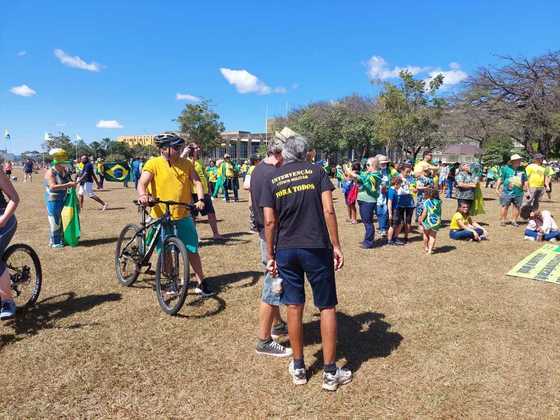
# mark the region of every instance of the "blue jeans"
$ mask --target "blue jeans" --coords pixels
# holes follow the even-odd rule
[[[387,232],[387,231],[389,227],[388,223],[389,219],[388,214],[388,210],[386,202],[385,203],[381,205],[377,205],[376,208],[378,218],[379,230],[382,231]]]
[[[62,222],[61,215],[64,205],[65,200],[58,200],[56,201],[47,201],[47,208],[49,224],[49,241],[51,246],[56,245],[64,245],[63,225]]]
[[[446,181],[447,185],[446,198],[452,198],[453,187],[454,185],[454,180],[451,180],[447,179]]]
[[[545,241],[549,241],[552,239],[559,239],[560,237],[560,231],[551,231],[547,234],[543,234],[543,240]],[[526,229],[524,235],[530,237],[537,238],[538,233],[534,230]]]
[[[474,235],[471,231],[463,229],[458,229],[460,230],[451,230],[449,234],[450,238],[454,240],[463,240],[474,239]],[[480,228],[475,228],[474,230],[480,235],[482,235],[484,231]]]
[[[374,242],[375,228],[373,222],[373,218],[376,211],[377,206],[375,202],[358,201],[360,216],[365,229],[365,234],[363,242],[362,242],[365,247],[370,248],[374,247]]]

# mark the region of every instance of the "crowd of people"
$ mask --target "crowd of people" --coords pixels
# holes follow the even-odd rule
[[[338,234],[338,223],[334,208],[333,193],[335,187],[327,170],[314,162],[314,153],[305,138],[286,127],[274,136],[268,145],[267,155],[261,162],[254,158],[241,165],[232,161],[229,155],[218,161],[203,162],[201,144],[189,143],[172,133],[163,133],[154,139],[160,155],[149,159],[133,159],[130,163],[130,180],[134,181],[140,203],[148,206],[154,198],[194,204],[192,212],[185,206],[172,207],[171,216],[179,237],[189,251],[189,260],[196,278],[196,293],[207,298],[216,294],[205,280],[196,225],[197,216],[207,216],[215,241],[222,240],[213,203],[221,194],[226,202],[239,202],[240,179],[251,200],[249,211],[250,229],[258,234],[260,258],[265,274],[259,306],[259,322],[256,346],[256,353],[277,357],[291,357],[288,372],[294,384],[301,385],[308,381],[303,352],[303,310],[305,302],[304,281],[306,277],[311,286],[315,306],[320,310],[320,317],[324,367],[322,388],[333,391],[352,380],[351,371],[336,366],[336,314],[337,296],[335,273],[344,267],[344,258]],[[494,188],[500,202],[500,225],[517,227],[519,217],[529,220],[524,232],[525,239],[555,241],[560,235],[560,231],[550,211],[538,208],[545,193],[550,194],[555,171],[544,164],[542,155],[533,156],[532,163],[524,167],[521,156],[514,154],[504,166],[483,168],[480,164],[436,164],[428,150],[419,161],[392,162],[383,154],[335,166],[334,177],[343,194],[347,211],[347,223],[357,225],[359,216],[364,231],[361,248],[370,249],[385,246],[406,246],[415,226],[422,237],[423,249],[428,254],[435,253],[438,232],[442,229],[442,198],[456,199],[456,209],[449,223],[449,237],[453,240],[481,241],[489,238],[487,229],[472,218],[485,212],[481,185]],[[50,246],[56,250],[64,246],[61,213],[69,190],[77,189],[81,209],[85,196],[95,201],[105,210],[109,205],[94,193],[94,184],[102,190],[105,176],[103,161],[84,157],[70,165],[65,150],[55,148],[51,153],[52,163],[44,175],[45,198],[50,230]],[[19,199],[8,175],[0,174],[0,187],[6,197],[0,194],[0,207],[6,209],[0,219],[0,251],[5,249],[16,229],[15,212]],[[0,262],[0,319],[9,319],[16,314],[5,268]],[[153,218],[161,217],[165,211],[160,204],[150,209]],[[281,344],[277,338],[288,335],[290,347]],[[286,305],[287,320],[282,319],[279,305]],[[11,175],[12,167],[4,165],[4,173]]]

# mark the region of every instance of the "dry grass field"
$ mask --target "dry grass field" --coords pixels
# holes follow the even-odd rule
[[[152,291],[153,278],[144,275],[133,287],[123,288],[116,282],[113,258],[115,243],[121,227],[137,218],[133,203],[134,191],[110,182],[100,195],[112,206],[105,214],[89,199],[82,215],[82,239],[80,247],[58,251],[48,249],[47,216],[43,203],[40,175],[30,184],[16,183],[22,199],[18,214],[19,226],[15,241],[27,242],[38,251],[43,265],[44,285],[37,306],[15,320],[0,325],[0,358],[3,369],[0,416],[11,418],[53,417],[158,418],[368,417],[412,417],[533,418],[560,417],[559,286],[504,276],[514,265],[540,245],[522,240],[522,228],[497,227],[497,202],[488,190],[487,214],[477,219],[487,224],[492,240],[482,243],[451,243],[447,227],[439,233],[437,255],[425,256],[418,240],[402,248],[387,247],[371,250],[357,248],[364,228],[344,223],[344,204],[337,192],[338,218],[347,265],[337,277],[339,297],[339,364],[347,363],[355,373],[354,382],[333,394],[321,390],[321,356],[317,311],[309,304],[305,313],[306,362],[312,375],[307,386],[293,387],[287,373],[287,360],[257,356],[254,351],[261,277],[256,235],[247,234],[247,196],[238,205],[215,201],[221,230],[228,238],[225,243],[212,243],[209,225],[200,222],[201,254],[209,283],[220,291],[217,297],[201,301],[192,295],[178,317],[164,315]],[[444,201],[444,219],[450,219],[455,201]],[[543,207],[560,214],[560,205],[544,201]]]

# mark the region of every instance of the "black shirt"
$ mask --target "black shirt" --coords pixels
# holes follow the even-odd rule
[[[254,169],[251,174],[250,185],[250,189],[252,208],[255,220],[255,224],[260,237],[264,240],[264,221],[263,208],[259,206],[263,192],[263,189],[268,187],[270,180],[277,169],[274,165],[268,164],[263,161],[261,161]]]
[[[82,172],[81,176],[80,185],[84,185],[86,183],[93,183],[94,179],[93,178],[94,172],[94,168],[92,163],[88,161],[86,164],[85,162]]]
[[[324,216],[321,196],[324,191],[334,191],[334,187],[325,171],[319,166],[304,162],[290,162],[277,169],[272,178],[267,182],[268,187],[263,189],[263,194],[259,203],[260,207],[268,207],[276,209],[278,221],[278,235],[276,247],[280,249],[285,248],[330,248],[331,244]]]

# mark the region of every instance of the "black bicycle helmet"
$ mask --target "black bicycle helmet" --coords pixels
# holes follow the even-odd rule
[[[177,135],[173,133],[164,133],[157,135],[154,139],[155,145],[159,148],[163,148],[180,146],[185,144],[185,140]]]

